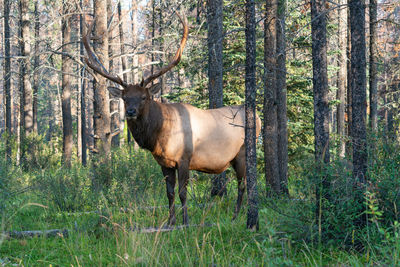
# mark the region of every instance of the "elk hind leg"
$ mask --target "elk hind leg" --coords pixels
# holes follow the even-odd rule
[[[178,169],[178,173],[179,193],[179,197],[181,201],[183,213],[183,224],[186,225],[189,223],[186,199],[187,201],[187,185],[189,177],[189,165],[187,162],[183,162],[179,165]]]
[[[237,216],[240,211],[243,199],[244,191],[245,193],[246,181],[245,176],[246,172],[245,157],[245,146],[243,145],[240,150],[238,154],[231,163],[236,173],[238,186],[238,196],[236,205],[233,218],[232,220],[235,220]]]
[[[176,171],[174,168],[170,168],[162,167],[162,171],[166,181],[166,185],[167,195],[169,203],[169,214],[168,225],[175,225],[176,221],[175,210],[174,198],[175,200],[175,190],[174,192],[176,181]]]

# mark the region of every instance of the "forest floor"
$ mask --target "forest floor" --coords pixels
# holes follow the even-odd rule
[[[35,230],[68,229],[68,235],[60,234],[55,237],[38,237],[18,239],[0,238],[0,266],[192,266],[349,266],[384,265],[393,261],[392,254],[384,255],[378,254],[372,246],[361,252],[336,244],[332,245],[318,243],[317,231],[313,217],[312,206],[300,199],[268,199],[260,195],[259,212],[260,230],[253,232],[246,229],[246,199],[237,220],[231,221],[237,196],[236,181],[232,180],[229,184],[227,197],[210,198],[210,182],[207,175],[193,173],[188,186],[188,208],[190,227],[164,232],[155,229],[165,227],[168,217],[168,211],[165,184],[158,167],[149,155],[140,152],[135,159],[142,163],[135,176],[140,178],[132,178],[132,167],[139,162],[132,162],[123,173],[129,170],[131,182],[121,180],[121,173],[114,169],[113,174],[115,180],[113,184],[112,201],[100,193],[94,206],[90,200],[88,186],[90,171],[74,170],[43,170],[20,178],[32,183],[55,180],[53,187],[45,189],[41,186],[9,198],[2,214],[2,232]],[[179,198],[176,196],[177,216],[177,225],[181,225],[182,217]],[[66,190],[58,178],[70,179],[70,189]],[[400,254],[400,249],[394,247],[390,253]],[[122,169],[116,162],[113,168]],[[266,187],[261,182],[259,191]],[[228,172],[228,177],[232,177],[232,172]],[[152,227],[150,232],[144,230]],[[71,198],[71,191],[75,190]]]

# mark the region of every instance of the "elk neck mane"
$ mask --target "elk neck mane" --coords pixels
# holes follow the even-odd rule
[[[150,100],[148,107],[146,107],[142,115],[137,118],[137,120],[128,120],[128,126],[131,132],[133,137],[139,146],[152,152],[154,149],[160,132],[162,127],[163,121],[163,115],[161,109],[162,104],[157,102],[153,100]]]

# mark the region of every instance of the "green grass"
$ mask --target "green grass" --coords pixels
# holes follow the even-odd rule
[[[205,227],[193,227],[169,232],[141,233],[137,229],[148,227],[160,227],[166,223],[168,218],[167,200],[164,181],[159,167],[147,152],[135,151],[131,155],[127,149],[115,151],[112,165],[104,167],[104,174],[111,173],[112,179],[111,185],[103,193],[95,194],[91,191],[92,172],[89,167],[73,166],[71,170],[55,167],[23,171],[17,168],[10,168],[9,178],[19,182],[8,186],[15,189],[21,187],[35,185],[32,190],[18,194],[4,193],[1,219],[3,231],[10,231],[58,229],[69,229],[69,235],[52,238],[38,237],[21,240],[0,240],[0,266],[16,264],[22,266],[201,266],[349,266],[396,265],[400,252],[400,243],[394,235],[375,243],[366,243],[365,251],[358,252],[341,244],[338,240],[329,245],[318,244],[317,231],[314,220],[313,207],[307,197],[302,201],[263,198],[265,185],[261,176],[259,180],[260,203],[259,201],[260,229],[256,233],[246,229],[246,200],[244,200],[241,213],[235,221],[231,221],[236,200],[237,189],[235,178],[228,184],[228,195],[222,198],[210,199],[210,176],[192,172],[188,188],[188,199],[190,224],[205,224]],[[178,226],[182,221],[179,198],[176,197]],[[232,171],[228,171],[228,178],[233,176]]]
[[[266,207],[261,207],[260,218],[260,229],[257,233],[246,230],[246,213],[244,208],[235,222],[231,221],[235,198],[233,196],[208,202],[205,207],[189,206],[190,224],[206,223],[206,227],[196,227],[168,232],[145,234],[132,230],[141,227],[159,227],[168,220],[168,208],[141,209],[135,206],[128,212],[120,212],[115,206],[104,210],[105,218],[95,213],[66,213],[34,205],[26,205],[17,211],[15,216],[7,220],[6,230],[31,230],[65,228],[71,230],[68,237],[48,238],[40,237],[22,240],[4,240],[0,247],[0,259],[8,258],[10,262],[28,266],[65,266],[71,264],[75,266],[130,266],[134,265],[153,266],[257,266],[317,266],[324,262],[334,264],[357,262],[362,265],[366,263],[360,255],[342,254],[338,251],[321,252],[309,245],[293,242],[285,232],[279,231],[279,215],[273,210]],[[178,223],[182,220],[181,213],[178,208],[177,217]],[[150,200],[151,204],[159,202]],[[156,195],[161,198],[165,195]]]

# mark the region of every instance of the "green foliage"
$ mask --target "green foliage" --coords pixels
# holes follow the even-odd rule
[[[0,245],[0,258],[6,260],[11,264],[18,263],[23,265],[38,266],[44,262],[55,265],[122,265],[250,265],[281,266],[362,265],[374,263],[388,265],[397,264],[400,249],[398,221],[395,208],[397,199],[395,193],[399,191],[396,179],[391,179],[398,176],[398,147],[379,138],[377,143],[373,167],[369,171],[372,182],[365,194],[365,204],[368,208],[369,223],[367,229],[357,229],[352,222],[359,216],[354,194],[350,163],[344,160],[334,160],[321,176],[317,176],[313,158],[294,161],[290,169],[289,188],[293,199],[265,198],[264,185],[261,168],[259,180],[260,230],[256,233],[245,230],[246,204],[236,221],[231,222],[236,196],[236,182],[232,181],[228,186],[228,195],[221,199],[210,199],[210,176],[193,172],[188,189],[190,222],[194,224],[205,223],[217,223],[210,227],[191,228],[167,233],[141,234],[131,231],[146,227],[163,225],[168,220],[168,212],[165,185],[160,168],[148,152],[141,150],[132,150],[128,147],[113,150],[111,164],[102,166],[101,170],[93,172],[92,167],[83,167],[75,162],[70,170],[51,164],[35,169],[20,168],[11,164],[7,170],[5,161],[0,160],[0,178],[8,177],[7,187],[1,187],[2,199],[9,198],[3,205],[1,217],[4,230],[69,229],[71,234],[67,237],[49,239],[43,238],[3,241]],[[325,219],[323,229],[329,233],[320,240],[326,246],[318,246],[319,235],[315,217],[315,190],[322,177],[329,179],[332,185],[328,198],[322,197]],[[111,175],[109,187],[99,192],[93,191],[92,184],[94,173]],[[361,242],[368,254],[344,250],[352,247],[357,242]],[[181,222],[181,211],[177,204],[177,220]],[[234,178],[234,174],[230,169],[227,173],[228,178]],[[27,191],[17,190],[23,186],[31,189]],[[257,152],[260,157],[262,153],[259,148]],[[8,192],[3,194],[5,188]]]
[[[44,134],[40,135],[35,133],[32,133],[22,140],[21,145],[21,149],[23,152],[24,157],[20,160],[25,168],[33,170],[36,169],[42,169],[52,167],[60,167],[60,155],[61,154],[57,153],[59,148],[62,147],[61,143],[62,139],[54,139],[50,142],[46,142]]]

